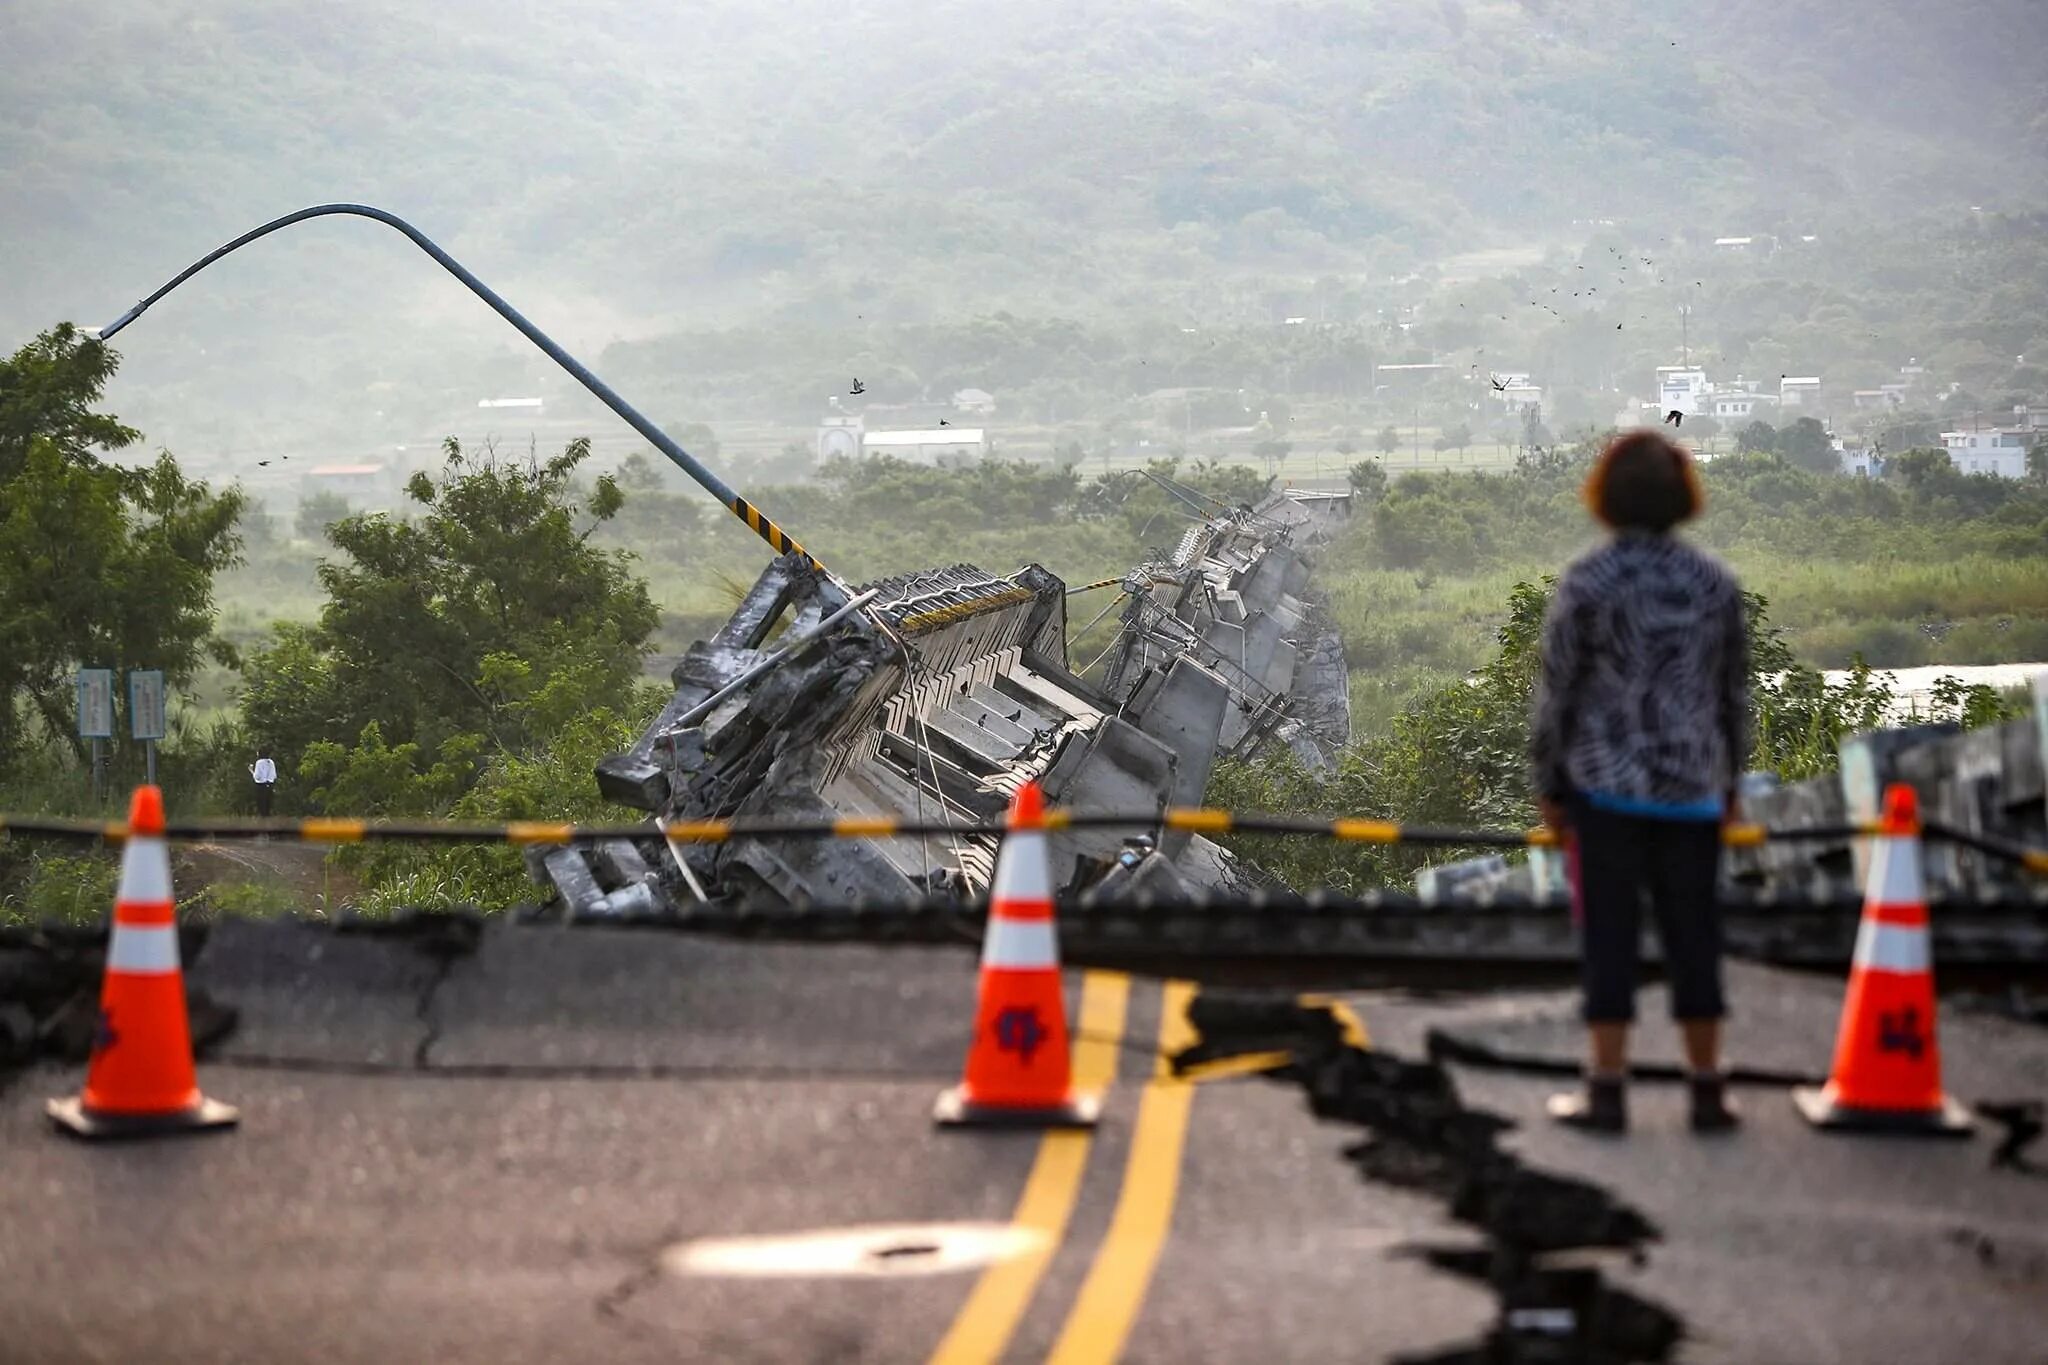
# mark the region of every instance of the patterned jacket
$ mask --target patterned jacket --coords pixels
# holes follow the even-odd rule
[[[1532,782],[1538,795],[1558,800],[1578,790],[1659,803],[1695,803],[1730,793],[1748,757],[1750,742],[1746,609],[1736,578],[1718,559],[1672,536],[1627,531],[1579,558],[1564,572],[1547,615],[1531,727]]]

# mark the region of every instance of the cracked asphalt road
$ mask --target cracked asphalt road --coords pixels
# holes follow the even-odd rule
[[[955,950],[737,945],[646,934],[494,928],[473,955],[442,964],[408,944],[283,925],[227,924],[191,968],[192,982],[241,1007],[242,1025],[200,1072],[208,1092],[242,1106],[242,1127],[218,1136],[94,1149],[56,1138],[41,1117],[41,1099],[77,1086],[76,1070],[44,1067],[0,1090],[0,1361],[915,1361],[928,1359],[981,1298],[981,1272],[798,1279],[681,1278],[661,1266],[662,1251],[691,1238],[940,1222],[1008,1223],[1045,1177],[1038,1134],[934,1132],[927,1117],[936,1091],[957,1079],[975,987],[972,956]],[[1298,1085],[1247,1077],[1196,1086],[1177,1145],[1153,1073],[1169,992],[1138,980],[1115,1027],[1092,1036],[1116,1075],[1104,1124],[1072,1167],[1071,1213],[1005,1335],[1004,1360],[1097,1360],[1114,1347],[1081,1309],[1127,1298],[1123,1358],[1137,1361],[1374,1360],[1474,1341],[1495,1319],[1492,1297],[1395,1249],[1473,1240],[1433,1199],[1364,1183],[1342,1153],[1360,1130],[1311,1119]],[[1719,1148],[1691,1143],[1647,1095],[1643,1133],[1609,1145],[1532,1127],[1509,1142],[1549,1167],[1608,1181],[1666,1228],[1646,1268],[1614,1273],[1689,1319],[1685,1360],[1928,1360],[1964,1344],[1973,1360],[2036,1360],[2048,1325],[2047,1182],[1985,1171],[1988,1143],[1920,1147],[1821,1140],[1770,1114],[1783,1096],[1754,1091],[1755,1131]],[[1414,1055],[1427,1026],[1476,1028],[1491,1042],[1555,1048],[1556,994],[1438,1003],[1354,996],[1376,1041]],[[2048,1089],[2048,1035],[1945,1019],[1960,1089]],[[1536,1110],[1544,1081],[1459,1071],[1471,1101],[1525,1119]],[[1166,1155],[1175,1171],[1153,1273],[1128,1284]],[[1826,989],[1766,1015],[1772,1029],[1806,1028]],[[1827,1036],[1762,1051],[1826,1050]],[[1737,995],[1780,986],[1745,976]]]

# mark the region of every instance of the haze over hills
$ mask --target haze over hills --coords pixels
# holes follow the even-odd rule
[[[1553,244],[1603,217],[1645,236],[1798,230],[1945,205],[2037,208],[2048,169],[2048,98],[2035,72],[2048,23],[2041,0],[1928,4],[1750,0],[1691,7],[1612,0],[1384,3],[1007,4],[706,3],[679,14],[617,0],[558,6],[456,0],[438,5],[16,0],[0,23],[14,76],[0,90],[0,226],[15,266],[0,276],[0,327],[17,340],[60,318],[100,323],[189,259],[264,217],[322,199],[360,198],[409,216],[575,346],[739,322],[853,326],[1015,312],[1205,320],[1229,313],[1233,281],[1386,274],[1480,247]],[[498,323],[382,228],[331,223],[297,229],[215,268],[130,336],[124,384],[154,436],[184,409],[222,407],[331,425],[368,389],[438,366],[475,380],[532,373]]]

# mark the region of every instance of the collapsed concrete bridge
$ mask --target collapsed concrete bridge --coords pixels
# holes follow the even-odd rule
[[[646,918],[726,896],[794,903],[861,899],[895,903],[943,892],[969,899],[985,890],[994,869],[993,838],[884,838],[796,844],[744,840],[681,851],[658,835],[664,822],[771,813],[786,817],[906,814],[971,823],[997,818],[1020,785],[1036,779],[1055,803],[1130,810],[1199,804],[1216,759],[1283,743],[1309,763],[1323,763],[1350,738],[1341,645],[1309,590],[1309,547],[1350,510],[1348,496],[1289,491],[1253,508],[1225,509],[1189,527],[1171,554],[1133,567],[1118,585],[1126,600],[1099,679],[1069,657],[1068,585],[1036,563],[1004,577],[964,563],[847,589],[802,555],[782,555],[765,569],[722,629],[686,652],[671,674],[676,692],[631,749],[597,766],[604,796],[655,816],[647,838],[533,854],[532,870],[576,918]],[[1246,886],[1250,877],[1221,846],[1190,832],[1152,830],[1140,878],[1151,891]],[[1052,852],[1071,889],[1098,883],[1131,841],[1126,831],[1074,830],[1055,835]]]

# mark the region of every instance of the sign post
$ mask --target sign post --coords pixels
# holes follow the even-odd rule
[[[151,786],[156,784],[156,743],[166,736],[164,675],[161,670],[131,670],[129,674],[129,691],[131,738],[144,742],[146,757],[146,780]]]
[[[80,669],[77,675],[78,735],[92,740],[92,783],[95,800],[104,800],[104,751],[102,741],[113,735],[113,671],[108,669]]]

